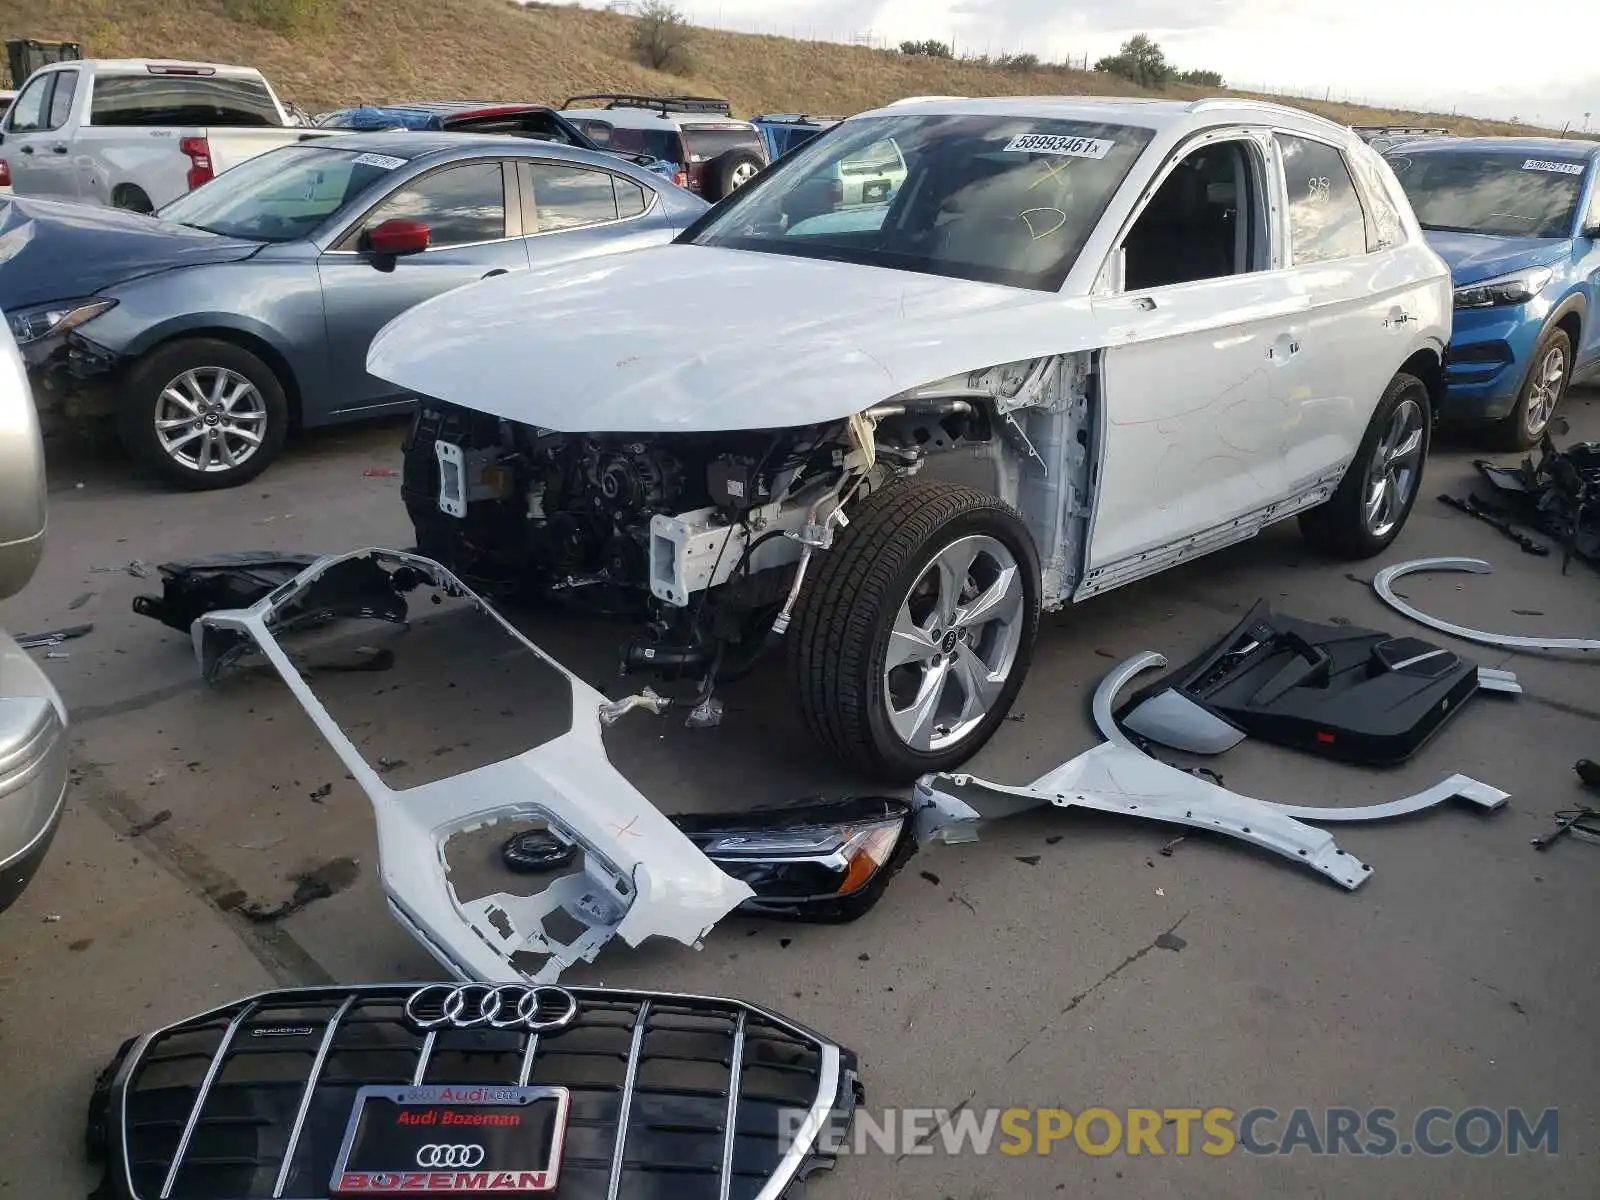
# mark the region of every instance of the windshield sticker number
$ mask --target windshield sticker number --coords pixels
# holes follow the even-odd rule
[[[1104,159],[1115,145],[1113,140],[1038,134],[1029,134],[1016,136],[1004,148],[1005,152],[1051,154],[1077,158]]]
[[[406,159],[375,153],[364,153],[354,158],[352,166],[371,166],[386,170],[393,170],[406,165]]]
[[[1549,161],[1533,159],[1529,159],[1524,162],[1522,169],[1526,171],[1536,171],[1574,175],[1582,175],[1585,169],[1584,164],[1578,163]]]

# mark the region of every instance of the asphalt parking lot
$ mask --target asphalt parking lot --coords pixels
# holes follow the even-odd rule
[[[1067,1139],[1049,1155],[883,1154],[849,1157],[812,1185],[816,1197],[1229,1197],[1267,1193],[1379,1197],[1592,1197],[1600,1193],[1599,847],[1571,838],[1540,855],[1527,842],[1582,797],[1571,764],[1600,754],[1600,663],[1462,648],[1484,665],[1515,669],[1527,691],[1519,700],[1482,697],[1413,761],[1389,773],[1342,767],[1248,742],[1216,763],[1231,788],[1268,799],[1311,804],[1363,803],[1408,794],[1459,771],[1512,792],[1510,806],[1487,816],[1448,806],[1405,821],[1336,831],[1375,875],[1356,893],[1226,839],[1190,836],[1162,855],[1177,830],[1090,814],[1047,812],[991,827],[976,845],[926,848],[867,917],[848,927],[779,926],[728,918],[698,952],[669,943],[611,950],[569,979],[737,995],[780,1009],[859,1052],[870,1108],[996,1108],[1392,1108],[1405,1124],[1424,1108],[1559,1109],[1558,1154],[1230,1155],[1088,1155]],[[387,916],[376,880],[370,807],[280,684],[262,675],[205,688],[185,638],[131,612],[130,599],[157,586],[120,568],[231,549],[333,550],[411,543],[398,492],[399,428],[388,425],[314,437],[250,487],[209,495],[169,495],[136,480],[118,463],[53,462],[49,554],[30,588],[0,611],[13,633],[92,621],[96,628],[48,665],[74,716],[77,766],[66,822],[38,879],[0,923],[0,1194],[37,1200],[84,1196],[95,1177],[81,1162],[82,1112],[95,1071],[126,1036],[254,989],[286,983],[433,977],[435,965]],[[1145,648],[1181,660],[1227,630],[1258,597],[1293,615],[1416,633],[1365,585],[1378,565],[1440,554],[1488,558],[1494,576],[1415,578],[1405,590],[1425,610],[1493,630],[1573,636],[1600,634],[1595,574],[1537,557],[1433,500],[1466,489],[1473,449],[1448,445],[1436,452],[1412,523],[1381,564],[1331,565],[1310,558],[1292,528],[1047,619],[1034,667],[1013,719],[970,769],[1000,782],[1025,782],[1094,743],[1086,700],[1107,668]],[[774,670],[725,688],[726,719],[711,732],[636,713],[609,734],[613,760],[665,810],[730,807],[861,788],[814,751]],[[449,673],[448,659],[429,669],[369,677],[372,751],[446,765],[473,740],[408,691]],[[543,647],[614,695],[616,628],[543,614],[527,626]],[[281,905],[309,877],[332,893],[279,920],[252,922],[244,910]],[[1569,398],[1572,437],[1600,438],[1600,389]],[[503,700],[473,695],[466,718]]]

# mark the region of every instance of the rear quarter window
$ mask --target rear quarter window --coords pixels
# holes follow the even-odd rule
[[[94,80],[89,123],[96,126],[131,127],[190,125],[257,127],[279,127],[283,123],[266,86],[258,80],[194,76],[101,76]]]

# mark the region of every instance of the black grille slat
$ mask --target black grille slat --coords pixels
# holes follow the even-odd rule
[[[241,1200],[322,1200],[360,1086],[453,1083],[567,1087],[569,1107],[561,1167],[563,1200],[752,1200],[780,1167],[791,1126],[780,1110],[815,1106],[828,1057],[843,1053],[778,1017],[736,1002],[575,988],[580,1012],[573,1026],[540,1035],[488,1028],[424,1033],[404,1019],[404,1000],[417,985],[370,985],[274,993],[179,1024],[148,1039],[119,1086],[127,1106],[114,1195],[122,1200],[161,1200],[163,1183],[173,1181],[169,1200],[211,1200],[220,1194]]]

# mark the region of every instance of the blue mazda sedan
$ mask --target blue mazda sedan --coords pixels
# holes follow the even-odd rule
[[[193,490],[233,487],[255,477],[277,456],[291,430],[401,411],[411,399],[364,369],[368,346],[386,322],[421,301],[481,278],[666,242],[708,207],[705,202],[621,156],[531,140],[470,134],[402,132],[329,137],[278,149],[238,165],[151,216],[26,199],[0,199],[0,307],[28,365],[42,408],[113,414],[129,451],[171,484]]]
[[[1405,143],[1385,152],[1434,250],[1451,266],[1455,288],[1454,331],[1449,350],[1447,399],[1441,414],[1444,419],[1492,422],[1497,444],[1506,449],[1528,448],[1540,440],[1572,381],[1600,367],[1600,143],[1550,138],[1439,138]]]

